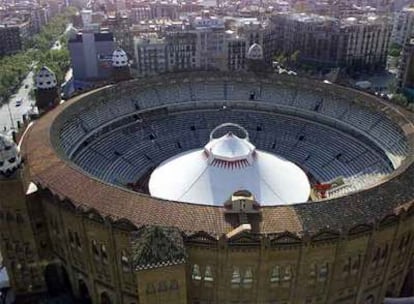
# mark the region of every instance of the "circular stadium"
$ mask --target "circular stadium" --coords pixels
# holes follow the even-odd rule
[[[168,74],[154,78],[127,81],[92,91],[69,100],[41,118],[26,133],[22,145],[22,153],[31,181],[38,187],[52,246],[48,249],[65,270],[75,294],[94,303],[381,303],[382,299],[412,290],[413,202],[414,169],[413,165],[414,137],[413,114],[370,95],[338,86],[295,77],[268,74],[199,72]]]

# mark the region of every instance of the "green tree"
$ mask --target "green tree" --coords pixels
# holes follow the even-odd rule
[[[275,54],[273,57],[274,61],[276,61],[281,65],[285,65],[288,59],[288,58],[283,52],[281,53]]]
[[[63,82],[64,74],[68,68],[70,63],[67,48],[67,39],[62,34],[70,20],[71,16],[75,14],[76,10],[70,7],[62,13],[56,16],[46,25],[42,29],[40,33],[24,43],[26,51],[13,55],[0,58],[0,101],[6,101],[30,70],[35,62],[38,62],[38,66],[47,65],[56,73],[58,81]],[[62,46],[61,50],[49,50],[53,43],[58,39],[62,42]]]
[[[295,52],[290,55],[289,60],[291,63],[296,64],[298,61],[300,56],[300,52],[301,51],[297,50]]]
[[[391,80],[387,85],[387,88],[390,93],[396,93],[396,92],[398,89],[398,87],[396,79]]]
[[[392,44],[391,45],[389,49],[388,55],[389,55],[393,57],[399,57],[401,53],[402,49],[402,46],[398,44],[394,43]]]
[[[394,94],[392,98],[392,101],[398,104],[405,106],[408,104],[408,101],[406,97],[402,94]]]

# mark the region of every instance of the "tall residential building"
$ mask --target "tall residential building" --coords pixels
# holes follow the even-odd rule
[[[31,12],[31,22],[32,32],[34,33],[38,33],[44,25],[48,23],[50,16],[49,11],[47,7],[35,7]]]
[[[131,27],[131,23],[129,18],[126,14],[116,13],[116,14],[108,16],[106,21],[101,25],[108,28],[112,32],[117,43],[120,46],[129,54],[133,54],[134,47],[133,46],[133,39],[132,34],[130,29]]]
[[[229,30],[220,32],[220,35],[216,32],[216,38],[220,37],[220,39],[213,39],[209,42],[207,37],[212,37],[212,33],[190,30],[192,31],[180,31],[168,32],[165,37],[161,38],[154,34],[134,39],[136,70],[138,75],[142,76],[159,74],[168,71],[205,70],[220,70],[224,71],[237,70],[244,70],[246,67],[246,53],[249,46],[245,38],[237,36],[234,32]]]
[[[246,40],[238,36],[235,36],[233,32],[226,31],[226,37],[227,45],[226,43],[227,51],[227,70],[231,71],[244,70],[246,67]]]
[[[414,38],[410,38],[404,46],[401,58],[400,68],[399,75],[399,86],[404,90],[410,92],[414,98]]]
[[[102,80],[108,80],[111,76],[112,70],[112,54],[116,47],[112,33],[103,30],[99,32],[80,32],[70,39],[68,45],[70,53],[73,70],[73,75],[75,80],[89,81]]]
[[[299,50],[301,61],[321,66],[338,66],[356,69],[375,69],[385,66],[386,57],[390,34],[390,25],[387,18],[372,14],[342,19],[317,15],[305,14],[280,14],[273,16],[272,23],[274,44],[274,53],[283,53],[289,55]]]
[[[180,71],[191,70],[195,69],[199,66],[200,58],[196,55],[197,34],[193,32],[189,31],[177,31],[175,32],[170,32],[166,34],[167,56],[167,67],[168,71]]]
[[[164,19],[177,20],[179,17],[180,8],[177,4],[164,2],[145,2],[143,3],[135,4],[133,8],[132,7],[130,11],[130,15],[132,20],[137,23],[141,21],[156,19]]]
[[[402,10],[394,13],[394,19],[391,38],[391,43],[395,43],[400,45],[404,45],[408,40],[414,32],[414,6],[410,7],[406,7]]]
[[[285,54],[290,55],[297,51],[300,51],[300,57],[303,62],[319,65],[336,66],[339,60],[338,47],[340,33],[339,20],[335,18],[317,15],[301,13],[302,14],[277,14],[272,17],[272,32],[274,43],[274,53],[279,54]]]
[[[22,41],[20,35],[20,31],[19,27],[15,26],[0,25],[0,56],[8,55],[13,54],[21,50],[22,46]]]
[[[139,76],[143,76],[154,75],[165,72],[167,69],[167,51],[165,39],[159,38],[155,35],[148,35],[147,37],[134,38],[134,48],[136,69]]]
[[[339,64],[342,66],[351,67],[355,69],[361,68],[370,69],[385,68],[386,59],[391,31],[391,27],[389,21],[386,17],[381,17],[377,15],[367,15],[359,18],[350,17],[341,21],[340,36],[340,40],[338,44]]]

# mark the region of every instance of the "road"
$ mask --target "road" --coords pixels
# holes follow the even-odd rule
[[[34,71],[33,73],[34,67],[33,65],[33,69],[29,72],[25,78],[21,83],[20,87],[16,93],[12,95],[7,104],[0,105],[0,133],[10,135],[12,131],[16,129],[18,121],[23,122],[23,115],[27,114],[31,110],[35,104],[34,98],[30,97],[30,93],[33,88],[34,90]],[[51,49],[58,50],[62,47],[59,41],[61,36],[67,34],[73,26],[72,24],[68,24],[66,28],[64,33],[58,38],[52,46]],[[21,99],[21,105],[17,107],[17,101]]]
[[[30,92],[34,87],[34,80],[33,78],[34,72],[30,71],[22,82],[20,87],[16,93],[10,97],[8,104],[3,104],[0,109],[0,132],[9,134],[11,130],[17,128],[17,121],[23,122],[23,116],[31,109],[35,102],[33,98],[30,96]],[[17,107],[17,101],[21,99],[21,105]]]

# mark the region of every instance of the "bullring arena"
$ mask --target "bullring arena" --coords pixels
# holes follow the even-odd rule
[[[413,114],[370,95],[331,84],[280,75],[229,74],[206,72],[173,74],[142,80],[133,80],[95,90],[69,100],[35,122],[23,137],[21,151],[24,162],[19,176],[24,180],[24,191],[29,198],[27,220],[33,224],[28,229],[18,220],[0,221],[10,229],[27,229],[22,234],[31,240],[33,259],[43,266],[27,271],[27,256],[16,266],[10,264],[11,277],[21,293],[30,292],[27,288],[71,290],[80,303],[210,303],[363,303],[382,303],[384,297],[412,295],[414,286],[413,265],[414,139]],[[172,199],[156,197],[152,189],[166,190],[168,183],[185,180],[192,171],[192,161],[182,161],[180,166],[172,165],[161,174],[155,174],[165,164],[198,149],[209,157],[208,143],[214,140],[228,147],[230,140],[241,149],[233,153],[221,150],[210,165],[219,164],[224,176],[232,169],[232,175],[259,160],[262,154],[278,156],[278,161],[292,164],[308,179],[310,191],[304,200],[294,201],[289,195],[303,190],[300,182],[284,183],[278,193],[267,179],[266,185],[280,201],[261,201],[253,190],[248,187],[226,194],[227,200],[210,202],[206,195],[189,195],[200,180],[190,177],[184,191]],[[263,166],[259,172],[285,180],[291,177],[275,165]],[[240,155],[244,147],[250,147],[251,162],[243,159],[222,158],[223,154]],[[219,176],[209,183],[225,184],[230,179]],[[60,282],[51,283],[48,275],[60,273]],[[38,286],[29,283],[40,277],[44,283]],[[2,214],[14,211],[3,203]],[[209,138],[217,126],[216,138]],[[263,195],[264,184],[258,183]]]

